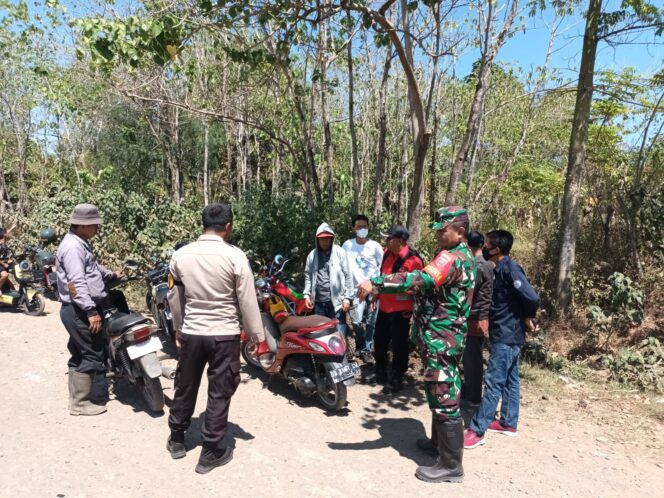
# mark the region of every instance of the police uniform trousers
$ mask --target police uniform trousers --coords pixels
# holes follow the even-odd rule
[[[93,335],[89,329],[89,323],[86,312],[74,304],[67,303],[63,303],[60,312],[60,318],[69,335],[69,340],[67,346],[71,356],[68,362],[68,367],[74,367],[78,373],[103,374],[106,372],[106,342],[101,331]]]
[[[175,394],[169,417],[169,426],[172,431],[185,431],[190,425],[203,372],[207,365],[208,389],[208,399],[204,422],[201,428],[202,442],[213,445],[220,443],[226,434],[231,397],[235,392],[240,382],[240,336],[211,336],[195,335],[183,333],[180,339],[180,353],[175,382]]]

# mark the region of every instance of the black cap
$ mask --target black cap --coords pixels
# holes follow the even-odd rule
[[[472,248],[479,248],[483,247],[485,240],[483,234],[478,231],[470,231],[467,236],[468,246]]]
[[[410,235],[408,230],[403,226],[398,224],[394,224],[385,232],[381,232],[381,236],[385,238],[398,238],[402,239],[406,242],[408,240]]]

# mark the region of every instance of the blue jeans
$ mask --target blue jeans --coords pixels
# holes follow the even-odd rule
[[[335,312],[334,307],[331,301],[322,302],[316,301],[314,304],[314,314],[325,316],[332,319],[336,319],[340,322],[337,327],[340,332],[346,337],[347,333],[346,317],[346,313],[340,308],[338,312]]]
[[[483,435],[494,418],[499,400],[502,396],[500,416],[501,425],[516,429],[518,421],[520,400],[520,390],[518,370],[521,345],[494,343],[491,347],[489,362],[484,378],[485,390],[480,406],[470,423],[470,428],[478,435]]]
[[[371,302],[366,299],[359,303],[350,311],[350,315],[358,347],[358,351],[365,352],[372,352],[375,332],[375,326],[378,313],[378,306],[373,311],[371,307]],[[365,313],[367,317],[364,331],[362,328],[362,324]]]

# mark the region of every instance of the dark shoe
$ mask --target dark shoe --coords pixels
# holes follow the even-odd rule
[[[417,439],[416,444],[419,449],[434,456],[438,456],[437,438],[436,431],[436,425],[435,420],[432,415],[431,434],[431,438],[423,438]]]
[[[464,444],[464,435],[463,420],[461,418],[450,421],[442,422],[435,421],[436,428],[437,444],[439,452],[438,458],[435,464],[429,467],[423,466],[418,467],[415,474],[417,478],[426,482],[463,482],[464,472],[462,464]]]
[[[224,465],[231,461],[233,457],[233,449],[230,447],[226,447],[211,449],[204,446],[203,448],[197,465],[195,471],[200,474],[205,474],[209,472],[213,469]]]
[[[371,352],[366,351],[362,351],[364,352],[361,352],[361,357],[365,364],[375,364],[375,360]]]
[[[173,436],[169,436],[167,443],[167,449],[170,453],[171,457],[174,459],[178,459],[182,458],[186,456],[186,451],[184,443],[180,441],[173,440]]]
[[[386,384],[382,391],[383,394],[393,395],[399,392],[403,389],[403,380],[397,380],[393,378],[388,384]]]
[[[373,373],[367,373],[362,379],[362,383],[370,385],[375,386],[377,382],[377,378],[375,374]]]

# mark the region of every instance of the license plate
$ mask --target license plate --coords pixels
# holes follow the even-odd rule
[[[127,352],[129,357],[133,360],[140,357],[150,353],[158,351],[162,349],[162,344],[159,338],[154,336],[149,339],[151,340],[145,342],[127,347]]]
[[[347,379],[351,378],[360,373],[360,368],[357,364],[353,362],[336,369],[330,371],[331,378],[334,383],[338,383],[342,382]]]

